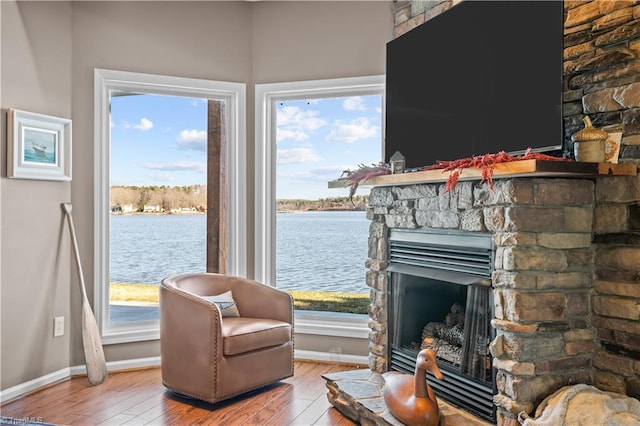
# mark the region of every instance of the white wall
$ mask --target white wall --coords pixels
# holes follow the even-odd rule
[[[59,203],[71,200],[85,277],[89,286],[93,271],[93,69],[98,68],[247,83],[247,158],[248,248],[253,244],[253,136],[254,84],[261,83],[385,74],[385,45],[392,37],[393,20],[391,1],[351,1],[333,2],[293,1],[101,2],[25,2],[1,1],[1,98],[2,114],[10,107],[73,118],[73,183],[7,180],[4,163],[0,180],[2,245],[0,255],[1,320],[2,389],[84,362],[80,332],[80,297],[70,254],[69,241]],[[105,351],[107,361],[159,356],[158,341],[106,346]],[[52,339],[52,320],[57,314],[67,317],[67,334],[62,338]],[[252,249],[247,253],[249,264],[253,263]],[[2,160],[7,148],[2,143]]]
[[[11,108],[68,118],[72,117],[71,86],[71,7],[69,2],[4,2],[0,4],[2,11],[1,41],[2,65],[1,81],[2,95],[0,101],[2,109],[1,198],[1,288],[1,387],[5,388],[68,366],[70,358],[70,342],[68,326],[64,337],[53,338],[53,317],[64,316],[70,324],[70,294],[78,289],[70,286],[71,262],[68,230],[65,225],[61,203],[71,201],[71,183],[65,182],[7,179],[6,154],[6,109]]]

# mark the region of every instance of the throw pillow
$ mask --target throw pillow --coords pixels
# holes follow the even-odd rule
[[[232,296],[231,290],[226,292],[219,295],[207,296],[200,296],[203,298],[215,304],[216,304],[222,315],[222,317],[238,317],[240,316],[235,302]]]

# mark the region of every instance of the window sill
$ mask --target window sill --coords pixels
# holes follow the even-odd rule
[[[355,338],[364,339],[368,339],[370,330],[368,326],[369,320],[368,315],[358,314],[350,314],[330,312],[312,311],[304,311],[296,310],[294,314],[295,328],[295,333],[302,334],[318,335]]]
[[[159,340],[160,336],[159,326],[157,322],[155,322],[147,326],[144,326],[139,323],[135,323],[125,327],[112,328],[103,334],[102,339],[102,344],[107,345],[128,343]]]
[[[295,327],[295,333],[302,334],[364,339],[368,339],[370,330],[368,326],[369,320],[368,315],[313,311],[295,311],[294,315]],[[158,324],[154,323],[146,327],[140,327],[140,322],[135,325],[113,328],[103,335],[102,342],[105,345],[119,344],[146,341],[158,340],[160,336]]]

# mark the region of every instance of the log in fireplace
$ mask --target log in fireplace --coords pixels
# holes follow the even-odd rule
[[[417,353],[422,349],[429,347],[437,351],[439,366],[445,376],[442,382],[431,375],[427,379],[437,396],[495,423],[496,417],[493,396],[496,392],[494,371],[489,346],[495,332],[490,324],[493,314],[491,279],[493,268],[494,250],[490,234],[465,232],[392,229],[389,236],[389,285],[388,290],[389,334],[388,356],[390,369],[413,374]]]

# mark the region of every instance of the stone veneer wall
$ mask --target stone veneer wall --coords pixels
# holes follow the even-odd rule
[[[386,288],[386,233],[389,227],[453,228],[480,231],[485,228],[494,232],[498,252],[495,278],[496,318],[493,323],[500,337],[491,347],[497,356],[499,394],[496,398],[500,424],[518,424],[514,416],[520,410],[529,410],[551,391],[565,383],[588,382],[601,388],[640,398],[640,177],[604,177],[592,180],[525,179],[497,181],[495,193],[467,182],[463,183],[451,194],[444,194],[442,185],[378,188],[372,190],[368,215],[371,221],[367,283],[372,288],[370,367],[378,372],[386,370],[386,323],[384,303]],[[565,1],[565,74],[564,111],[566,155],[571,156],[570,135],[581,128],[583,115],[589,115],[595,126],[623,131],[620,162],[640,164],[640,5],[638,0]],[[395,38],[444,11],[459,1],[393,1]],[[522,93],[526,97],[525,81]]]

